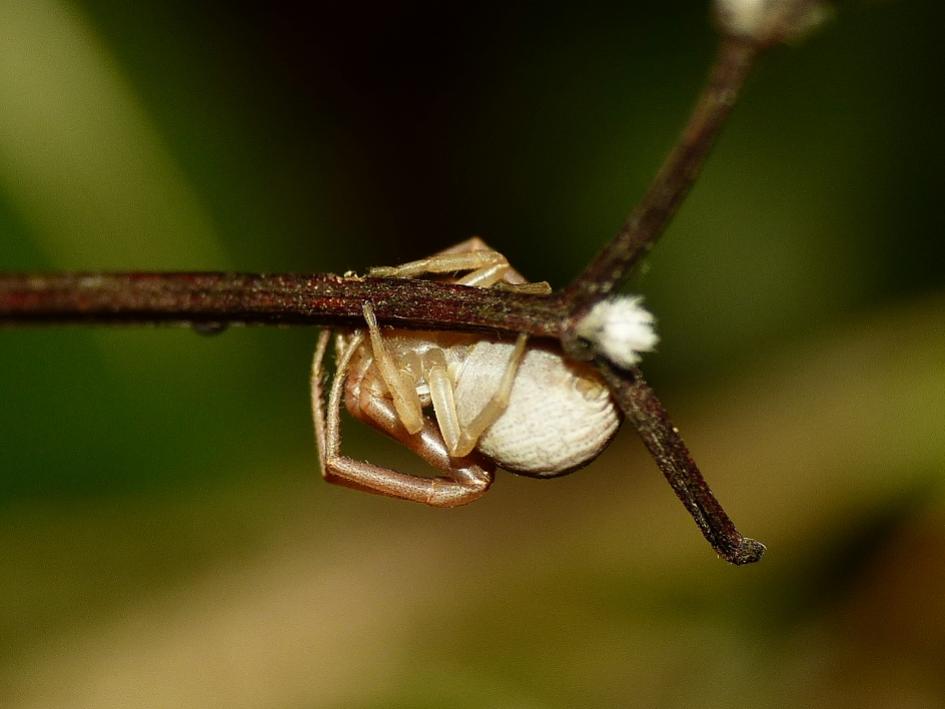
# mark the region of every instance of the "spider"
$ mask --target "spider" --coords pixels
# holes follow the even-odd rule
[[[610,443],[623,417],[598,372],[587,364],[568,361],[554,345],[529,343],[522,334],[513,342],[472,333],[440,331],[380,330],[370,302],[363,305],[366,328],[335,334],[336,371],[330,387],[326,417],[322,388],[323,360],[332,331],[321,332],[312,365],[311,388],[316,441],[323,476],[328,482],[439,507],[464,505],[482,496],[490,487],[497,466],[514,473],[542,478],[564,475],[590,463]],[[414,277],[431,275],[471,287],[498,287],[536,293],[550,293],[548,283],[528,283],[500,254],[475,237],[426,259],[397,266],[370,269],[371,276]],[[342,400],[353,417],[388,434],[446,475],[432,478],[407,474],[345,456],[341,451],[340,412]]]

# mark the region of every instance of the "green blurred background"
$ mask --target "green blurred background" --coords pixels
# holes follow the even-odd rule
[[[0,705],[12,707],[200,707],[945,706],[945,249],[942,237],[941,8],[931,0],[847,3],[824,32],[769,57],[753,78],[698,186],[635,283],[659,318],[662,347],[644,365],[721,499],[743,531],[768,543],[769,555],[756,567],[730,568],[712,554],[629,428],[596,463],[576,475],[544,482],[502,474],[482,502],[447,513],[356,493],[320,481],[309,422],[307,376],[314,329],[234,329],[210,338],[182,329],[0,329]],[[612,234],[671,145],[711,58],[714,41],[703,2],[395,4],[382,7],[46,0],[0,4],[0,269],[83,269],[341,271],[417,258],[474,234],[482,235],[530,277],[563,285]],[[417,472],[424,467],[381,437],[350,424],[349,452]]]

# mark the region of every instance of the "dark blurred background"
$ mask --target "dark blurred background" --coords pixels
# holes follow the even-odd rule
[[[194,707],[945,706],[945,249],[942,235],[941,8],[933,1],[848,2],[823,32],[767,58],[752,79],[697,188],[633,284],[660,319],[661,347],[644,365],[722,501],[743,531],[770,546],[762,564],[736,570],[715,558],[628,427],[597,463],[573,476],[544,482],[501,474],[490,495],[470,507],[445,513],[327,486],[318,477],[308,410],[307,374],[315,330],[233,329],[213,338],[175,329],[0,329],[0,699],[3,706]],[[109,269],[339,272],[414,259],[479,233],[533,279],[565,284],[617,228],[673,142],[711,59],[715,41],[704,2],[322,5],[38,0],[0,3],[0,262],[2,270]],[[345,442],[352,454],[411,471],[424,467],[378,435],[350,424]]]

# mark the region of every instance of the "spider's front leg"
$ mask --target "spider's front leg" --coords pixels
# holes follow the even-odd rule
[[[339,357],[329,396],[327,417],[324,412],[321,391],[321,362],[328,338],[320,339],[313,365],[312,388],[312,406],[323,476],[328,482],[439,507],[451,507],[466,504],[482,496],[493,481],[493,470],[487,463],[471,457],[451,459],[437,426],[424,417],[419,431],[413,435],[405,429],[391,400],[379,394],[382,389],[379,378],[372,367],[359,368],[349,380],[348,372],[352,357],[363,342],[363,333],[357,333],[351,339]],[[345,456],[341,454],[340,409],[343,394],[350,412],[359,419],[386,433],[416,453],[431,465],[447,473],[448,477],[428,478],[406,474]]]
[[[479,411],[472,417],[467,416],[465,421],[461,420],[455,399],[455,386],[449,376],[445,356],[442,350],[435,348],[425,354],[423,363],[438,426],[451,456],[455,458],[469,455],[476,447],[481,436],[505,411],[508,405],[516,374],[525,353],[526,335],[520,334],[510,354],[498,386]]]
[[[469,271],[466,275],[453,281],[457,284],[478,287],[494,287],[524,293],[546,295],[552,292],[549,282],[529,282],[509,264],[505,256],[491,248],[480,237],[472,237],[428,258],[390,267],[376,267],[369,270],[369,275],[383,277],[415,277],[430,274],[444,274]]]
[[[370,269],[369,275],[385,277],[414,277],[429,274],[444,274],[460,272],[468,272],[466,275],[456,280],[456,284],[480,287],[489,287],[500,281],[511,268],[504,256],[498,252],[487,248],[438,254],[431,257],[391,267],[377,267]]]

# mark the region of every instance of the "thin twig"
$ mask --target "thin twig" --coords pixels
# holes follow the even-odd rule
[[[371,301],[379,320],[388,324],[421,329],[481,330],[557,338],[566,315],[559,298],[469,287],[416,279],[344,277],[328,274],[144,273],[60,273],[18,274],[0,274],[0,325],[59,324],[217,324],[358,326],[363,323],[363,302]]]
[[[639,204],[627,218],[616,235],[574,281],[565,290],[564,294],[575,316],[579,316],[596,301],[610,294],[626,279],[634,265],[647,254],[662,234],[698,176],[715,139],[729,115],[760,50],[755,44],[736,38],[723,39],[705,86],[684,130]]]
[[[645,445],[676,494],[688,511],[707,540],[721,557],[734,564],[739,565],[760,561],[765,551],[765,546],[758,541],[742,536],[713,494],[664,407],[646,381],[638,367],[626,372],[618,370],[605,362],[600,367],[616,399],[630,422],[634,425]]]

